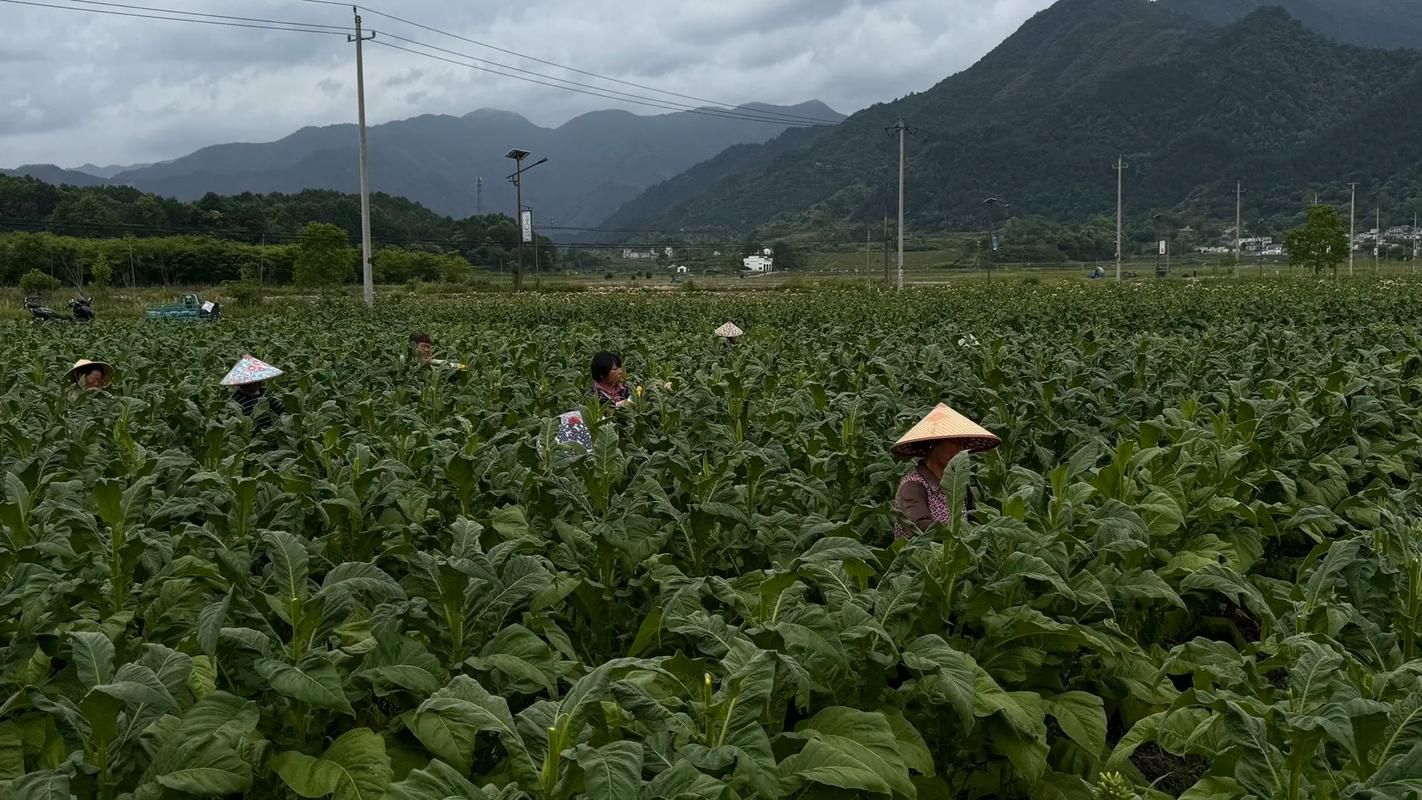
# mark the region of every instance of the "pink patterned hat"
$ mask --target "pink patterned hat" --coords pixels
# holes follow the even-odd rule
[[[275,378],[282,375],[283,371],[264,362],[250,355],[244,355],[222,380],[220,385],[227,386],[237,386],[250,384]]]

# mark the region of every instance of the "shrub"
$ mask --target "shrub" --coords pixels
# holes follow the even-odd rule
[[[28,295],[45,293],[56,290],[60,287],[60,282],[52,276],[37,269],[32,269],[20,278],[19,285],[24,294]]]

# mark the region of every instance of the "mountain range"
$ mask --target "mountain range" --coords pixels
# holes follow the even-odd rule
[[[1422,0],[1062,0],[1037,14],[975,65],[919,92],[843,117],[818,101],[790,107],[747,105],[742,114],[776,116],[776,124],[687,112],[645,117],[615,110],[586,114],[556,128],[544,128],[508,111],[481,110],[461,117],[429,115],[370,128],[372,186],[454,217],[514,209],[506,151],[515,145],[551,159],[526,177],[524,198],[544,227],[703,232],[714,236],[860,230],[882,219],[896,198],[897,146],[884,130],[901,117],[910,125],[908,205],[911,231],[972,230],[992,224],[982,200],[991,195],[1012,203],[1012,214],[1074,224],[1115,210],[1115,159],[1125,157],[1128,206],[1135,212],[1165,212],[1185,224],[1232,217],[1235,180],[1247,183],[1251,215],[1295,218],[1315,192],[1335,202],[1342,186],[1357,180],[1375,203],[1394,205],[1422,195],[1422,52],[1399,46],[1422,47]],[[358,189],[354,125],[311,127],[270,143],[217,145],[159,164],[65,170],[47,164],[2,171],[78,185],[122,184],[189,201],[204,195]],[[841,121],[837,126],[792,126],[791,119]]]
[[[735,145],[763,143],[800,121],[834,123],[844,117],[818,101],[791,106],[747,104],[729,116],[712,108],[643,117],[619,110],[583,114],[556,128],[539,127],[516,113],[484,109],[464,116],[428,115],[369,127],[371,186],[380,191],[414,200],[441,214],[464,218],[480,211],[514,212],[515,190],[505,177],[514,170],[504,154],[517,146],[549,161],[525,177],[523,203],[534,208],[542,225],[593,227],[650,186],[673,177]],[[43,165],[3,171],[34,176],[51,183],[87,186],[112,182],[183,200],[195,200],[206,194],[293,193],[310,188],[358,192],[357,127],[348,124],[306,128],[274,142],[215,145],[167,162],[130,168],[97,168],[110,176]],[[476,189],[476,180],[483,177],[482,193]]]
[[[1360,181],[1372,199],[1399,201],[1422,197],[1422,123],[1416,111],[1422,90],[1422,51],[1362,48],[1313,30],[1281,7],[1260,7],[1234,22],[1200,13],[1206,0],[1063,0],[1039,13],[979,62],[926,91],[865,109],[802,148],[759,161],[750,152],[737,157],[754,168],[723,173],[717,182],[673,206],[636,205],[615,217],[621,226],[727,234],[862,230],[881,221],[897,190],[897,143],[884,132],[900,117],[912,128],[907,165],[909,230],[982,230],[992,223],[982,202],[990,195],[1011,202],[1013,213],[1068,223],[1115,212],[1116,158],[1125,156],[1128,203],[1139,219],[1143,209],[1168,213],[1186,221],[1233,218],[1235,180],[1250,186],[1249,213],[1260,217],[1299,215],[1315,190],[1335,201],[1350,181]],[[1349,9],[1356,0],[1309,0],[1316,8]],[[1366,0],[1379,9],[1385,0]]]

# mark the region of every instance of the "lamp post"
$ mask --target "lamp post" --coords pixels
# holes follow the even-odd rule
[[[524,208],[521,197],[522,174],[548,161],[546,157],[528,166],[523,165],[524,160],[532,154],[528,151],[516,148],[509,151],[505,157],[514,161],[517,169],[508,178],[516,188],[516,223],[518,227],[517,262],[514,274],[514,285],[515,291],[521,290],[523,274],[523,245],[526,237],[532,242],[531,215],[529,225],[524,224]]]
[[[989,218],[990,248],[988,267],[988,279],[991,280],[993,268],[995,265],[1000,245],[996,231],[994,207],[1001,206],[1005,211],[1011,207],[1009,203],[993,195],[983,200],[982,204],[988,207]]]

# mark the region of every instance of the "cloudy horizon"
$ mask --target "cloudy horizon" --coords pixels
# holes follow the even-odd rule
[[[928,88],[979,59],[1053,0],[687,0],[674,19],[657,15],[657,0],[589,0],[572,9],[550,0],[531,0],[474,20],[437,0],[408,0],[370,6],[460,36],[616,78],[731,104],[757,102],[790,105],[818,99],[844,114]],[[237,141],[275,141],[303,127],[355,122],[354,49],[340,36],[183,23],[5,4],[0,49],[0,167],[50,163],[63,166],[133,164],[173,159],[208,145]],[[550,128],[588,111],[619,108],[641,115],[672,112],[536,85],[393,49],[408,43],[381,34],[398,36],[516,68],[638,95],[651,93],[515,57],[368,13],[364,24],[379,33],[365,52],[368,120],[372,125],[424,114],[462,115],[484,107],[512,111]],[[193,0],[184,10],[334,26],[351,24],[349,10],[308,0]],[[670,103],[699,104],[664,95]],[[75,4],[81,0],[45,0],[55,4]]]

